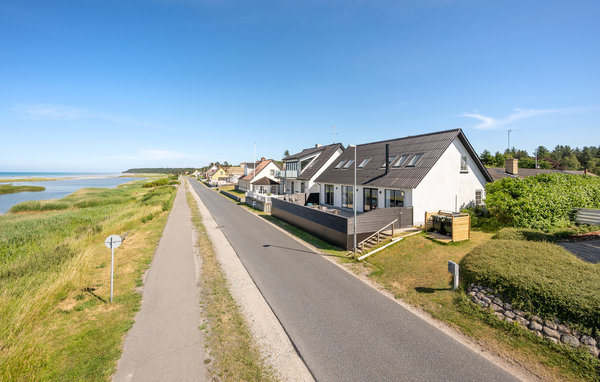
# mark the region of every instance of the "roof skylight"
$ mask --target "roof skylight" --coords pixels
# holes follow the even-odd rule
[[[341,167],[345,162],[345,160],[341,160],[335,167],[335,169],[337,169]]]
[[[350,160],[345,164],[343,168],[346,169],[350,167],[354,161],[352,158],[351,160]]]
[[[424,154],[425,153],[418,153],[412,158],[406,166],[409,167],[413,167],[417,164]]]
[[[363,168],[371,159],[371,157],[368,157],[364,159],[358,166],[358,168]]]
[[[404,154],[402,155],[401,155],[397,162],[393,164],[393,167],[400,167],[405,164],[410,155],[408,154]]]

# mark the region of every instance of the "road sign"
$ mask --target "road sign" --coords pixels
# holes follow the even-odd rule
[[[120,236],[116,235],[111,235],[105,239],[105,244],[107,248],[111,249],[111,272],[110,295],[110,301],[112,304],[113,298],[113,290],[114,268],[114,249],[120,246],[123,241]]]
[[[122,241],[121,237],[117,235],[110,235],[110,236],[106,238],[105,243],[106,247],[110,249],[119,247],[121,245]]]

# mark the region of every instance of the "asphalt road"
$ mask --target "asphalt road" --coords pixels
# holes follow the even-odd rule
[[[394,302],[259,218],[245,211],[194,180],[189,181],[223,231],[310,370],[318,381],[509,381],[517,379],[502,369]]]

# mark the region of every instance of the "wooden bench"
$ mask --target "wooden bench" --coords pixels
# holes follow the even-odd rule
[[[581,224],[600,225],[600,209],[590,209],[580,208],[576,210],[575,221],[577,224]]]

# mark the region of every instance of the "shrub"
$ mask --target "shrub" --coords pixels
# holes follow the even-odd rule
[[[548,231],[558,228],[565,228],[573,225],[572,217],[574,208],[600,208],[600,177],[582,176],[577,176],[565,174],[541,174],[536,176],[523,179],[507,178],[486,184],[486,205],[490,212],[494,216],[504,225],[525,228],[532,228]]]
[[[577,324],[596,332],[600,329],[600,288],[600,265],[587,263],[577,258],[558,245],[542,242],[507,240],[494,240],[477,247],[462,260],[461,265],[463,277],[467,283],[474,282],[494,288],[510,299],[515,307],[546,317],[557,317],[562,320]]]
[[[146,188],[150,188],[160,186],[167,185],[169,182],[169,178],[163,178],[143,184],[142,187]]]
[[[13,213],[22,212],[40,211],[63,210],[69,208],[70,204],[58,200],[56,201],[46,201],[42,202],[38,201],[29,201],[20,203],[15,205],[11,207],[9,211]]]

